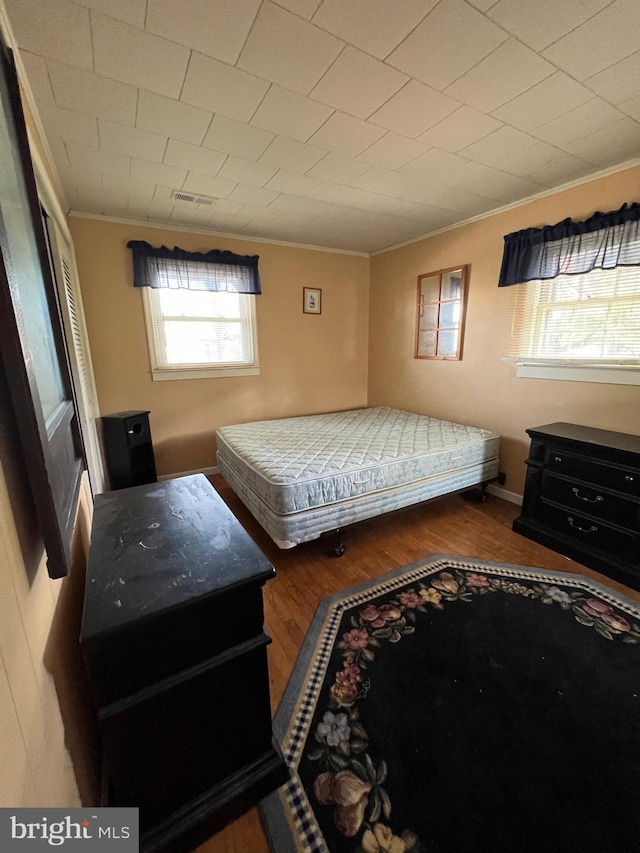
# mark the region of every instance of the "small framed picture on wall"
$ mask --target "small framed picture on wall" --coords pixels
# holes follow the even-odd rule
[[[322,296],[322,289],[303,287],[303,312],[311,314],[321,314]]]

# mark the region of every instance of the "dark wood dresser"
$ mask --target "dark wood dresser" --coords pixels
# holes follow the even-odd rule
[[[515,531],[633,588],[640,589],[640,437],[565,423],[555,423],[526,430],[531,441],[521,516],[512,522]]]
[[[81,640],[103,742],[106,804],[140,807],[141,852],[190,850],[288,779],[284,761],[272,737],[267,658],[268,637],[263,628],[262,585],[276,574],[273,568],[202,474],[97,495],[86,583]]]

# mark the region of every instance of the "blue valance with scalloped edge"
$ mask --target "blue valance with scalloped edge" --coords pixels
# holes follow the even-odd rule
[[[211,291],[224,291],[259,295],[262,292],[258,268],[259,256],[241,256],[230,251],[214,250],[203,253],[186,251],[177,247],[170,249],[164,246],[156,248],[144,241],[129,241],[127,247],[133,251],[134,287],[142,287],[184,289]]]
[[[620,209],[606,213],[596,212],[586,220],[576,222],[568,218],[556,224],[539,228],[529,228],[504,236],[504,251],[498,286],[507,286],[532,280],[552,279],[558,276],[585,273],[597,268],[611,269],[617,266],[640,265],[640,203],[623,204]]]

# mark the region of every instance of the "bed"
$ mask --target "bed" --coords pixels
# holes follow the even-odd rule
[[[498,476],[499,435],[491,431],[387,407],[370,408],[225,426],[217,431],[217,463],[224,478],[279,547],[290,548],[350,524],[423,501],[490,482]],[[336,554],[345,551],[338,537]]]

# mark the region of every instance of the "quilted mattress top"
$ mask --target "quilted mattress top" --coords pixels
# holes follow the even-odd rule
[[[497,457],[500,437],[494,432],[386,407],[372,408],[227,426],[217,431],[218,459],[221,468],[229,467],[276,512],[289,513],[350,499],[369,493],[398,486]]]

